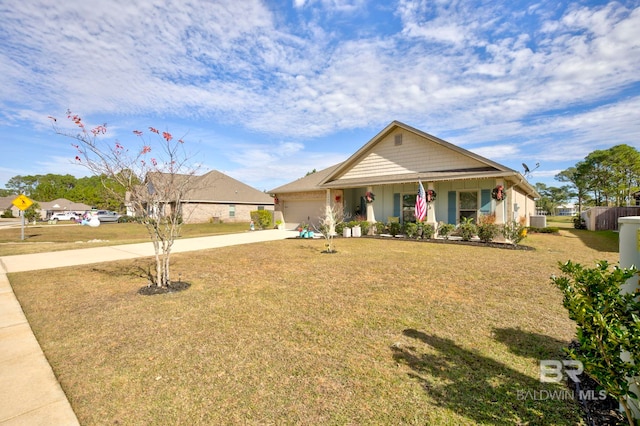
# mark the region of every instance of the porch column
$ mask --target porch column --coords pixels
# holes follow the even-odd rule
[[[332,209],[331,190],[327,188],[325,199],[325,215],[323,219],[326,220],[329,218],[331,219],[329,225],[329,231],[330,235],[335,234],[335,218]]]
[[[369,203],[367,201],[366,206],[366,214],[367,222],[371,223],[372,224],[376,222],[374,211],[373,202]],[[371,186],[367,186],[367,192],[373,192]]]
[[[495,213],[496,219],[495,224],[501,225],[506,223],[506,203],[504,199],[501,201],[495,201]],[[504,187],[505,184],[503,179],[496,179],[496,186],[501,185]]]
[[[426,223],[433,226],[434,229],[437,229],[437,220],[435,210],[435,201],[434,201],[430,203],[427,203],[427,210]],[[432,182],[427,182],[427,191],[430,190],[434,190],[434,183]]]

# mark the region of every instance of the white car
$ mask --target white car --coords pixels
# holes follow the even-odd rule
[[[79,218],[80,216],[77,214],[73,212],[64,212],[60,213],[56,213],[51,216],[49,220],[57,221],[62,220],[67,220],[76,222]]]

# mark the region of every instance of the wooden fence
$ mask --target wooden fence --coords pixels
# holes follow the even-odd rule
[[[640,216],[640,207],[595,207],[585,211],[582,215],[586,222],[587,228],[590,230],[618,230],[618,218],[630,216]]]

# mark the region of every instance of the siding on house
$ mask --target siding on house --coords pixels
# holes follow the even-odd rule
[[[248,222],[251,220],[250,213],[252,211],[258,210],[260,206],[255,204],[222,204],[200,203],[195,203],[191,204],[183,204],[182,209],[185,223],[205,223],[211,221],[236,222]],[[273,206],[262,206],[264,210],[273,211]],[[234,213],[234,217],[230,216],[231,205],[235,206]]]
[[[427,140],[419,135],[405,131],[399,131],[386,136],[368,153],[348,171],[332,182],[336,183],[344,179],[366,178],[412,173],[420,173],[430,171],[438,171],[480,168],[487,167],[483,163],[446,147]],[[402,145],[395,145],[395,138],[396,134],[402,134]]]

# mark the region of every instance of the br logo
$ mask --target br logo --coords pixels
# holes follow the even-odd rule
[[[577,383],[581,382],[578,376],[583,372],[583,365],[581,361],[573,360],[540,360],[540,382],[549,383],[554,383],[562,381],[565,375],[570,378],[573,382]]]

